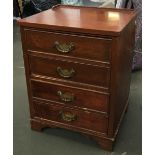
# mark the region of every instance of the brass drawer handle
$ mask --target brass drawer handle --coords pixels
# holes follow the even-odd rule
[[[69,122],[75,121],[77,118],[78,117],[74,114],[70,112],[65,112],[61,111],[60,114],[61,117],[64,121]]]
[[[57,67],[57,71],[60,76],[64,78],[69,78],[73,77],[74,73],[75,75],[75,70],[72,68],[71,70],[65,69],[60,68],[62,67]]]
[[[63,93],[60,91],[57,92],[57,93],[62,101],[66,102],[70,102],[74,101],[75,97],[74,94],[67,93]]]
[[[68,53],[74,49],[75,47],[75,46],[72,42],[68,44],[64,43],[65,44],[61,44],[57,41],[56,40],[55,45],[56,49],[60,52],[64,53]]]

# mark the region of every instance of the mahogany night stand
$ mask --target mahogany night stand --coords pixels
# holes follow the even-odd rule
[[[131,71],[135,32],[135,21],[136,13],[132,10],[103,8],[57,5],[57,6],[48,10],[20,20],[18,22],[20,25],[25,69],[29,101],[31,129],[39,131],[46,127],[57,127],[75,131],[88,135],[94,138],[104,150],[111,150],[117,134],[119,127],[128,105],[128,99],[130,87]]]

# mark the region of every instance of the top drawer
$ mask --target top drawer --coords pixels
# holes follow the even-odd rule
[[[27,47],[29,50],[33,50],[42,52],[50,54],[58,54],[73,57],[94,60],[96,60],[104,62],[108,62],[110,61],[110,57],[111,39],[105,38],[91,37],[79,35],[75,35],[58,33],[43,31],[26,29],[25,31],[26,37]]]

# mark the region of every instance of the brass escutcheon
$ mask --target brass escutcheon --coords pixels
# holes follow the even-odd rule
[[[64,53],[68,53],[74,49],[75,47],[75,46],[72,42],[68,44],[65,43],[61,44],[57,41],[56,40],[55,45],[56,49],[60,52]]]
[[[57,71],[60,76],[64,78],[69,78],[73,77],[74,73],[75,75],[75,70],[72,68],[71,70],[65,69],[60,68],[62,67],[57,67]]]

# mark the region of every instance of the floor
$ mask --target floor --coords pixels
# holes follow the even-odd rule
[[[22,54],[21,43],[19,29],[15,21],[14,23],[14,32],[13,30],[14,35],[13,40],[14,38],[14,67],[13,65],[14,73],[14,133],[14,155],[141,155],[142,153],[142,140],[141,136],[142,132],[142,104],[141,106],[142,100],[142,83],[141,85],[142,76],[141,71],[139,71],[132,73],[132,77],[130,97],[130,102],[128,111],[123,120],[114,148],[114,152],[108,152],[101,149],[98,146],[96,142],[83,136],[79,133],[69,131],[62,129],[46,129],[42,132],[37,132],[30,129],[29,117],[28,102],[25,79],[23,63]]]

